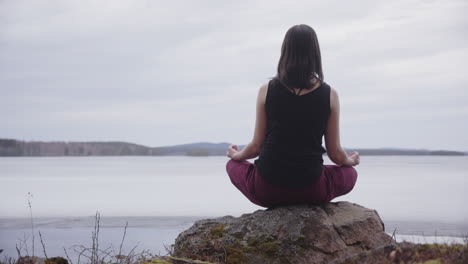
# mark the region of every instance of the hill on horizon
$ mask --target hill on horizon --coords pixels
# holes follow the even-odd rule
[[[230,143],[224,142],[220,143],[200,142],[168,146],[156,147],[150,147],[133,143],[118,141],[90,141],[86,142],[62,141],[23,141],[12,139],[0,139],[0,156],[101,156],[224,156]],[[443,150],[411,149],[392,148],[345,148],[346,151],[357,151],[362,155],[433,155],[456,156],[465,156],[466,152]],[[240,145],[241,148],[246,145]]]

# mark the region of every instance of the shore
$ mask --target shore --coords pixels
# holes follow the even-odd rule
[[[100,244],[103,249],[113,247],[116,251],[121,242],[126,221],[129,222],[124,243],[122,245],[122,252],[130,252],[132,249],[137,252],[146,251],[161,257],[169,254],[168,250],[178,234],[192,225],[194,221],[207,217],[103,217],[100,226]],[[402,245],[418,244],[426,250],[438,250],[442,247],[448,247],[442,252],[465,250],[459,245],[467,245],[467,225],[458,224],[394,221],[386,221],[386,232]],[[73,263],[77,262],[78,254],[72,250],[74,245],[92,246],[92,234],[94,226],[94,217],[69,217],[65,218],[34,218],[35,232],[41,231],[48,256],[64,256],[64,248],[68,250],[68,254]],[[0,218],[0,249],[4,249],[0,256],[0,260],[4,261],[8,256],[17,259],[16,247],[23,241],[29,241],[29,253],[31,249],[31,238],[30,219],[24,218]],[[44,257],[42,246],[39,242],[39,237],[36,233],[36,256]],[[372,258],[379,254],[374,252]]]

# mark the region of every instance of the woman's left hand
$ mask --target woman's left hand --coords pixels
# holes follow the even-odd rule
[[[239,149],[237,145],[230,145],[227,150],[226,155],[232,159],[235,159],[235,154],[239,152]]]

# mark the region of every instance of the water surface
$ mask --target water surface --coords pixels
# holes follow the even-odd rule
[[[36,230],[41,230],[51,252],[61,255],[63,246],[68,247],[75,244],[89,244],[93,225],[92,216],[99,210],[103,221],[102,238],[107,244],[119,245],[125,223],[129,222],[125,250],[139,243],[139,248],[164,253],[164,245],[171,245],[178,233],[187,228],[197,219],[227,215],[239,216],[262,208],[252,204],[232,185],[225,171],[226,157],[17,157],[0,159],[0,247],[13,256],[15,243],[30,233],[29,222],[28,192],[32,193],[32,209]],[[334,201],[346,200],[377,210],[386,224],[387,232],[391,233],[396,229],[398,235],[417,235],[420,241],[427,237],[460,236],[468,234],[468,208],[465,204],[468,199],[468,157],[422,156],[364,156],[357,168],[359,174],[357,184],[351,193]]]

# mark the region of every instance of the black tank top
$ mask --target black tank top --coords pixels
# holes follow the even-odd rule
[[[257,167],[258,174],[267,182],[278,187],[291,188],[307,187],[321,176],[323,162],[322,155],[326,152],[322,145],[322,138],[325,132],[330,112],[330,86],[324,82],[314,90],[299,96],[293,93],[280,83],[279,79],[275,78],[269,81],[265,105],[267,120],[267,134],[258,158],[254,162]]]

